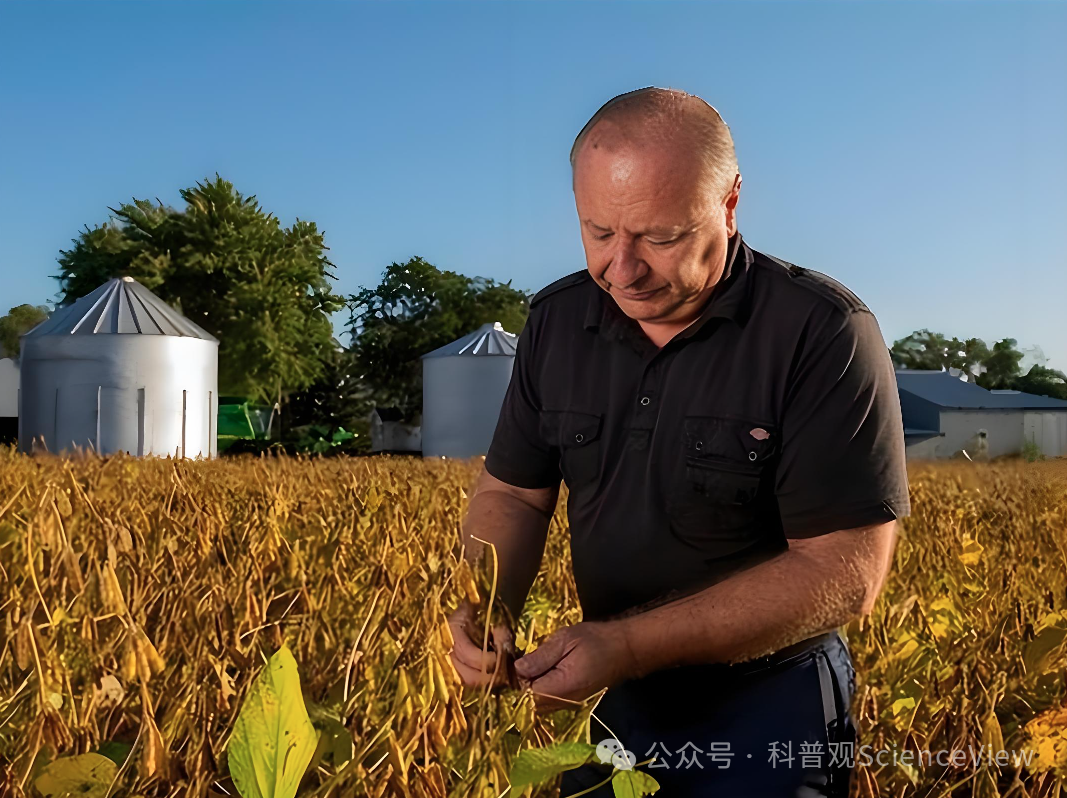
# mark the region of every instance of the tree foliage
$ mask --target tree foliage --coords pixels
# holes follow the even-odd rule
[[[92,229],[86,228],[59,257],[62,303],[70,303],[116,275],[133,277],[220,340],[220,392],[251,397],[271,403],[290,392],[308,387],[322,376],[333,346],[332,327],[328,314],[342,308],[343,298],[332,293],[330,280],[334,279],[323,236],[314,223],[298,219],[287,229],[273,215],[264,211],[254,196],[244,196],[219,175],[180,192],[186,208],[179,210],[138,198],[111,211],[113,219]]]
[[[1062,371],[1052,369],[1039,365],[1034,365],[1027,373],[1016,378],[1011,385],[1014,389],[1037,395],[1067,400],[1067,375]]]
[[[36,306],[28,304],[23,304],[11,308],[6,316],[0,317],[0,356],[16,358],[20,355],[20,336],[27,332],[49,317],[49,310],[45,305]]]
[[[407,419],[412,419],[421,412],[422,397],[420,356],[453,341],[486,323],[499,321],[505,330],[518,334],[524,326],[529,308],[528,295],[506,283],[440,270],[417,255],[403,264],[393,263],[386,269],[379,285],[374,288],[364,288],[349,297],[350,318],[347,325],[352,339],[352,352],[361,380],[372,387],[372,400],[377,406],[397,406]]]
[[[1017,340],[1010,338],[996,342],[983,362],[984,370],[982,374],[978,375],[977,383],[986,389],[1013,389],[1013,383],[1021,376],[1020,364],[1023,354],[1016,348]]]
[[[981,366],[990,354],[989,348],[982,339],[972,338],[961,341],[954,337],[949,339],[942,334],[923,329],[894,342],[891,352],[894,363],[899,368],[934,370],[957,368],[969,375],[968,380],[973,382]]]
[[[966,376],[968,381],[990,390],[1017,390],[1038,395],[1067,399],[1067,377],[1061,372],[1035,364],[1025,373],[1020,369],[1024,354],[1018,350],[1016,339],[1008,338],[995,342],[991,348],[982,340],[975,338],[963,340],[922,329],[894,342],[890,352],[896,368],[935,370],[960,369]]]
[[[360,380],[354,357],[350,351],[337,345],[325,364],[323,373],[313,384],[302,390],[291,394],[285,409],[285,427],[295,434],[300,430],[315,427],[325,428],[331,433],[341,429],[354,433],[363,440],[355,442],[361,444],[368,441],[369,431],[368,415],[373,406],[369,387]]]

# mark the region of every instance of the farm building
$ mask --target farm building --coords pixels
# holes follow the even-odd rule
[[[82,448],[105,454],[123,451],[136,455],[211,457],[216,454],[218,340],[188,320],[132,278],[114,278],[66,308],[58,309],[50,318],[22,336],[19,449],[29,452],[41,448],[54,452]]]
[[[963,450],[975,460],[975,454],[991,457],[1021,453],[1027,442],[1047,457],[1067,456],[1067,401],[1013,391],[990,391],[960,379],[948,372],[901,369],[896,374],[904,426],[907,457],[929,459],[952,457]]]
[[[513,367],[518,336],[504,330],[499,322],[486,324],[462,338],[422,356],[423,381],[422,450],[424,456],[466,458],[485,454],[491,442]]]
[[[18,431],[18,410],[19,370],[17,362],[10,358],[2,358],[0,362],[0,445],[16,442]]]

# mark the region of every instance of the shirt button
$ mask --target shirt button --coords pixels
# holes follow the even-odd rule
[[[575,441],[581,443],[584,439],[584,438],[583,434],[579,433],[575,435]]]
[[[757,453],[754,451],[750,451],[748,457],[749,461],[755,461],[757,458]]]
[[[695,449],[699,451],[702,450],[703,445],[702,441],[698,440],[695,444]]]
[[[650,402],[650,400],[648,396],[643,396],[640,400],[640,404],[644,406],[647,406]]]

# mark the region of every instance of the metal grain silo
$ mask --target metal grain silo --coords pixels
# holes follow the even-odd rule
[[[27,452],[44,448],[53,453],[78,447],[106,454],[123,451],[136,455],[211,457],[216,454],[218,339],[188,320],[132,278],[114,278],[66,308],[62,308],[22,337],[19,446]]]
[[[484,454],[488,451],[511,375],[516,351],[517,335],[504,331],[500,322],[486,324],[463,338],[422,356],[423,372],[423,408],[421,430],[423,456],[465,458]]]

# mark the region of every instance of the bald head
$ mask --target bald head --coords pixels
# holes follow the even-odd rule
[[[576,170],[582,152],[588,149],[602,149],[608,152],[616,152],[625,148],[670,150],[692,156],[702,171],[703,182],[707,189],[719,198],[727,195],[733,186],[738,169],[732,137],[728,128],[717,111],[699,97],[677,90],[648,87],[617,96],[600,108],[583,128],[574,142],[570,155],[572,170]]]

